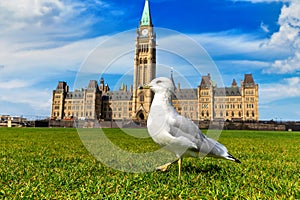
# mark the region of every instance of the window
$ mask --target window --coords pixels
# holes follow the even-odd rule
[[[144,100],[144,95],[142,95],[144,94],[140,95],[140,102],[143,102]]]

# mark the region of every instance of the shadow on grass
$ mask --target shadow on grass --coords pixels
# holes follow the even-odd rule
[[[188,161],[188,162],[183,163],[181,170],[183,173],[196,174],[210,174],[212,175],[214,174],[218,174],[224,169],[216,163],[208,163],[198,164],[198,165],[192,162]],[[178,170],[178,166],[177,163],[173,163],[170,170],[169,168],[167,171],[169,174],[172,168],[173,172]],[[167,173],[165,172],[158,171],[156,172],[163,173]]]
[[[182,170],[186,172],[193,173],[209,173],[211,174],[218,173],[222,170],[222,166],[221,168],[218,164],[211,163],[208,163],[200,165],[196,165],[191,163],[192,162],[187,162],[182,166]]]

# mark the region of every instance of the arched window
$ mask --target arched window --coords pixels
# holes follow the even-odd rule
[[[140,96],[140,102],[144,102],[144,95],[143,92]]]

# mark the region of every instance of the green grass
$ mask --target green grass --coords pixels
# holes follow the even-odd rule
[[[143,199],[300,199],[299,166],[300,133],[294,132],[227,131],[223,131],[219,141],[227,146],[231,153],[242,161],[241,165],[228,161],[210,158],[200,159],[184,159],[182,176],[180,181],[177,177],[177,165],[171,166],[168,172],[131,173],[118,171],[108,167],[95,159],[86,149],[82,143],[75,129],[3,128],[0,131],[0,199]],[[159,148],[148,138],[136,138],[126,135],[119,129],[106,129],[105,132],[107,136],[114,144],[127,151],[135,152],[154,151]],[[142,136],[146,130],[130,130]]]

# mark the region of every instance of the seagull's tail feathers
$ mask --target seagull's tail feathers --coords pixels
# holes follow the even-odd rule
[[[227,148],[225,146],[218,142],[212,139],[208,138],[207,137],[208,146],[210,146],[210,150],[208,154],[208,156],[213,157],[220,158],[233,161],[237,163],[241,163],[241,161],[240,161],[234,157],[230,154],[228,152]]]
[[[241,161],[237,159],[230,154],[228,152],[228,154],[225,158],[225,159],[233,161],[237,163],[241,163]]]

